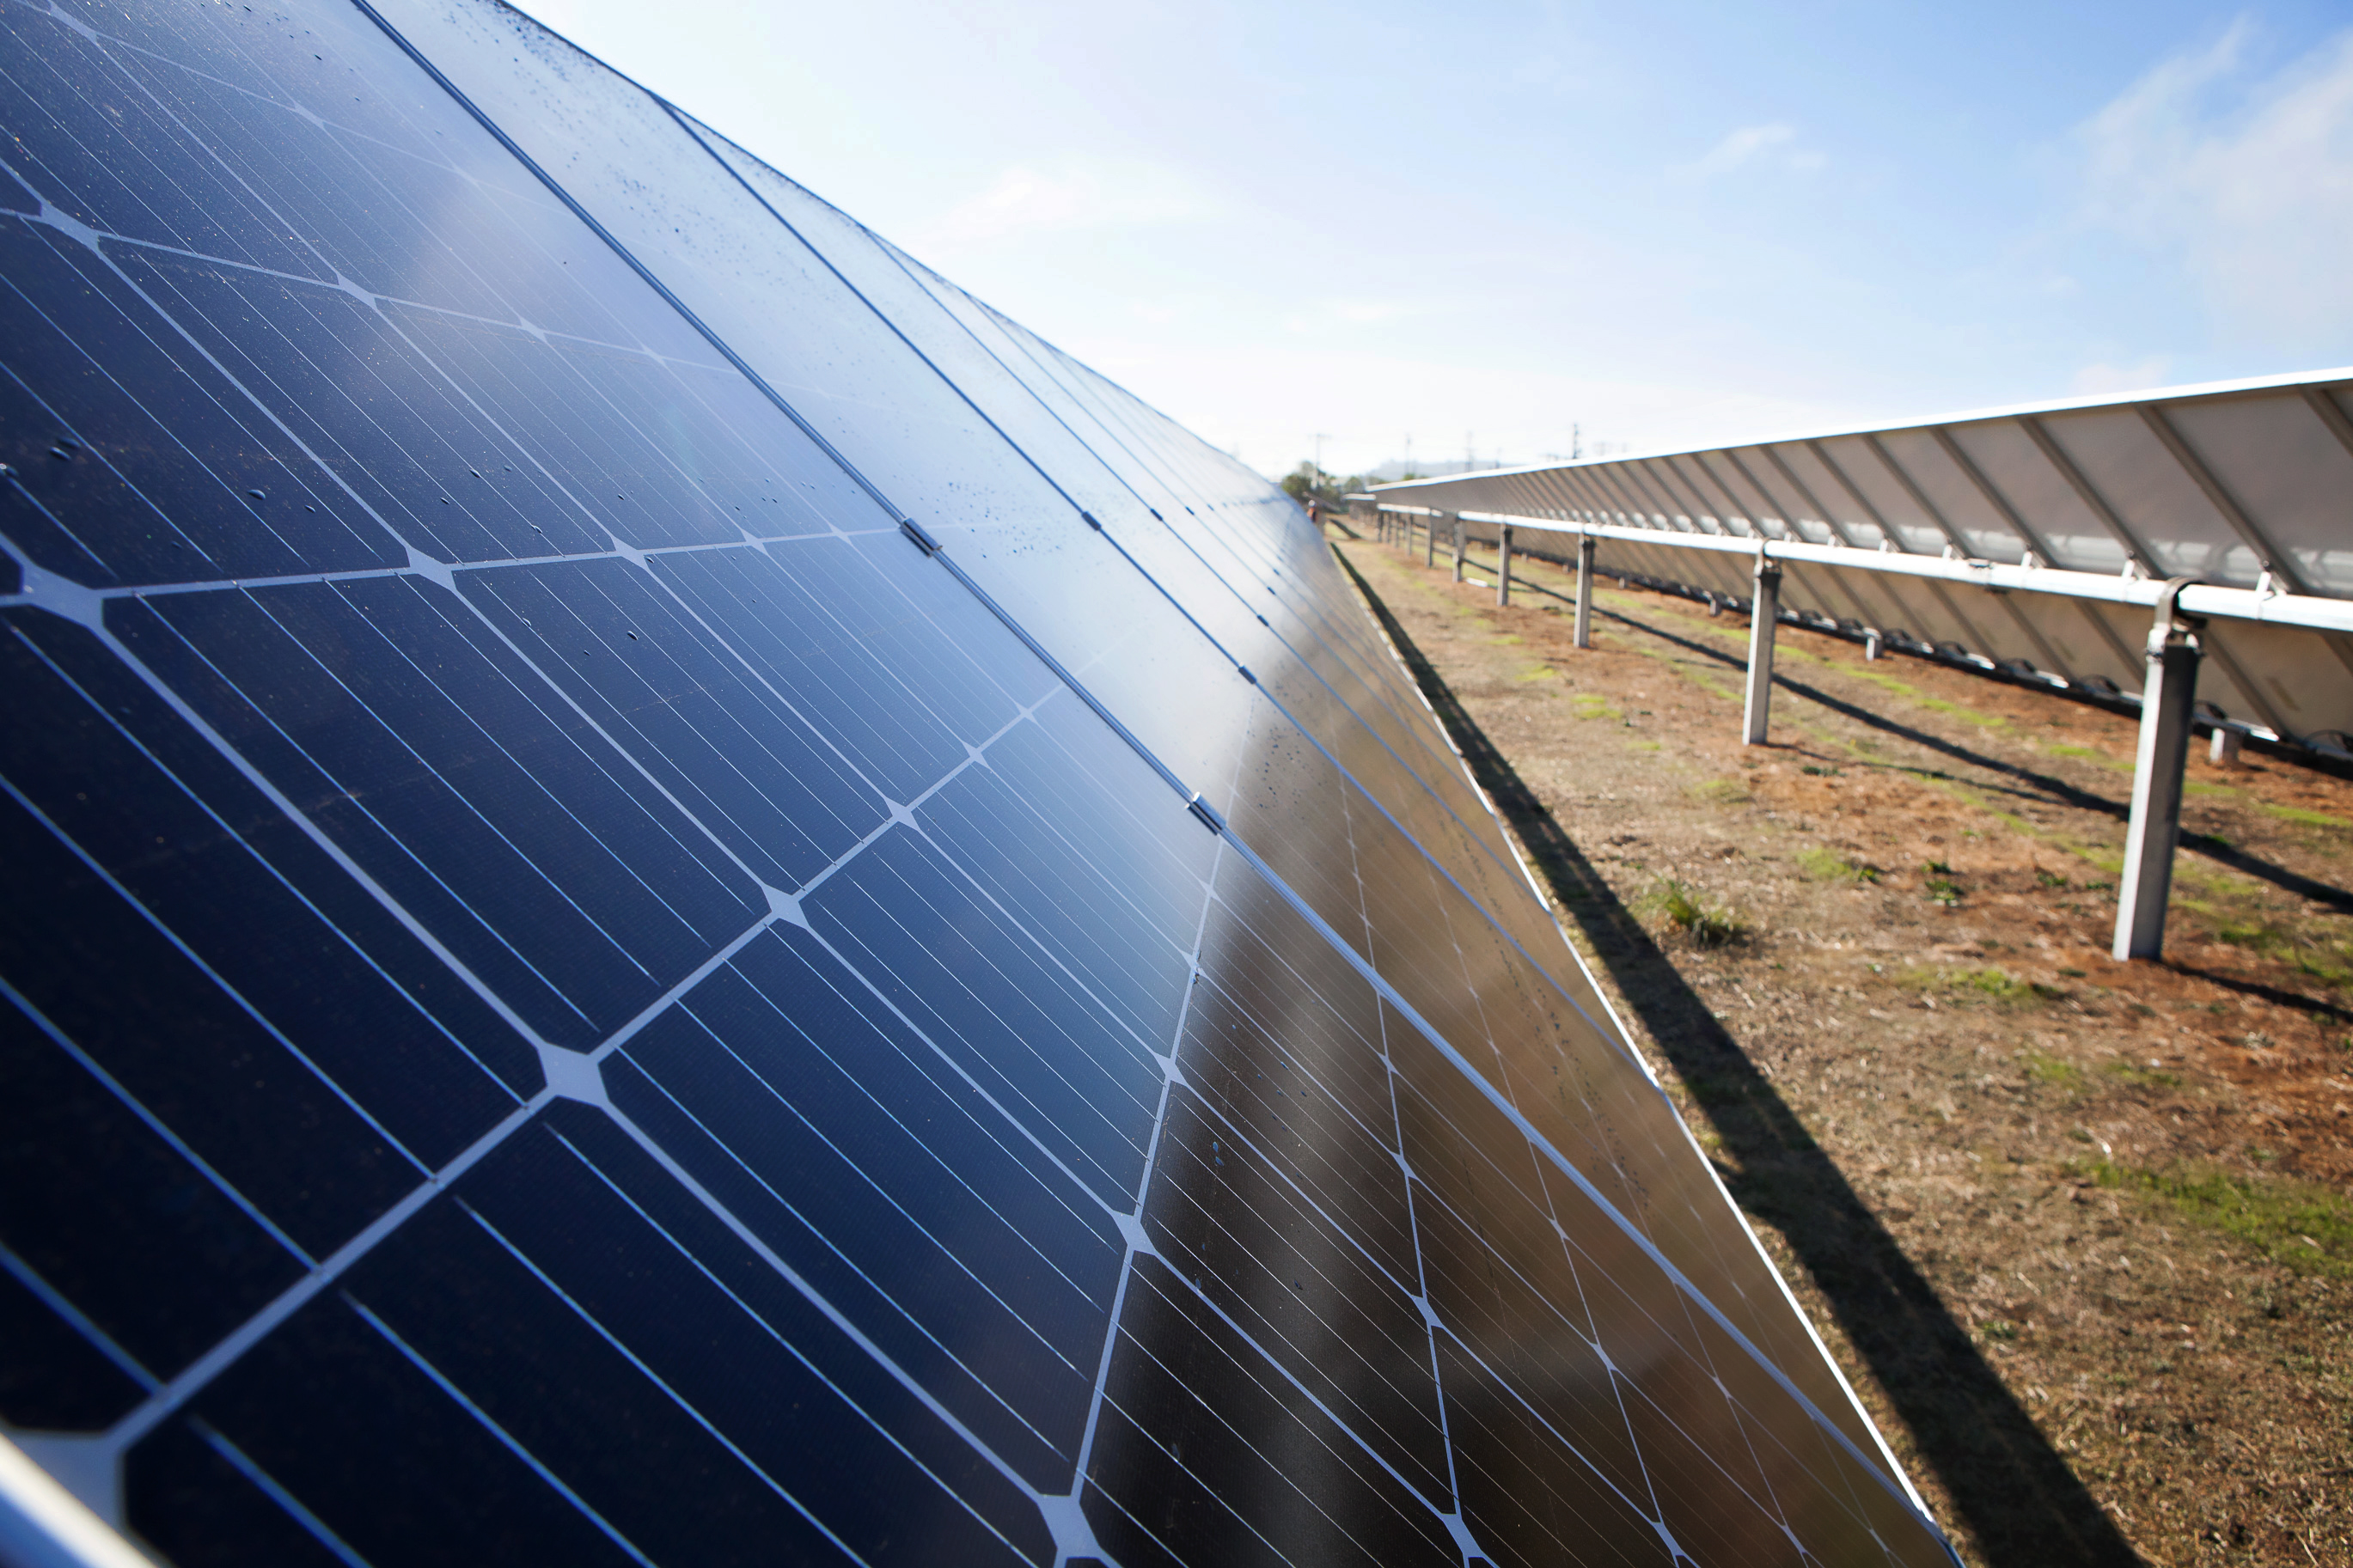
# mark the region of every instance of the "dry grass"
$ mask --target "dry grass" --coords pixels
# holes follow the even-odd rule
[[[1532,595],[1508,609],[1376,545],[1345,545],[1438,706],[1558,898],[1568,925],[1888,1436],[1971,1563],[2353,1563],[2353,784],[2269,758],[2228,772],[2194,763],[2165,966],[2106,958],[2134,735],[2131,720],[1911,659],[1865,663],[1851,643],[1783,628],[1772,747],[1737,744],[1745,620],[1654,594],[1603,591],[1593,650],[1574,651],[1560,605]],[[1533,564],[1529,574],[1566,592],[1566,575]]]

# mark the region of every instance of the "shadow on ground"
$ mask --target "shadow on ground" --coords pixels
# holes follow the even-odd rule
[[[2141,1560],[1981,1356],[1965,1331],[1796,1116],[1481,729],[1365,580],[1343,561],[1472,768],[1717,1132],[1731,1161],[1722,1174],[1740,1206],[1787,1238],[1884,1392],[1988,1562],[2075,1565],[2136,1564]]]
[[[1990,784],[1981,781],[1966,781],[1974,787],[2099,813],[2120,822],[2129,818],[2129,801],[2089,792],[2053,775],[1991,756],[1839,698],[1813,685],[1776,673],[1773,684],[1873,728],[1982,770],[2018,781],[2016,785]],[[2341,913],[2353,913],[2353,894],[2272,864],[2213,837],[2184,832],[2179,847]],[[1683,637],[1657,626],[1619,613],[1597,608],[1596,614],[1736,669],[1746,671],[1746,658]]]

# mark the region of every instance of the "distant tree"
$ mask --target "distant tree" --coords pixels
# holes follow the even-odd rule
[[[1361,475],[1337,478],[1326,472],[1319,472],[1312,461],[1303,460],[1280,480],[1281,488],[1303,507],[1311,492],[1326,506],[1342,506],[1345,494],[1361,491],[1373,481]]]

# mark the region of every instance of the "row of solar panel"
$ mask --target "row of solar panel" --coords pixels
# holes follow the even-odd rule
[[[1504,837],[1309,529],[1270,489],[714,136],[508,11],[215,5],[138,13],[5,3],[4,53],[7,607],[5,1015],[0,1414],[29,1448],[174,1560],[970,1558],[1538,1560],[1604,1537],[1632,1552],[1939,1554],[1872,1433],[1528,889]],[[1198,788],[1231,830],[1206,834],[1162,775]]]
[[[2353,552],[2343,531],[2341,497],[2353,482],[2353,384],[2340,373],[1964,416],[1943,423],[1383,487],[1390,502],[1696,535],[1776,538],[1855,548],[1855,563],[1789,563],[1782,595],[1788,608],[1893,634],[1898,643],[1980,659],[2094,691],[2139,690],[2147,612],[2064,594],[1984,593],[1882,571],[1884,552],[1957,556],[2113,576],[2120,574],[2335,599],[2353,595]],[[2342,755],[2353,742],[2353,645],[2341,636],[2248,619],[2215,619],[2199,683],[2208,713],[2263,735]],[[1615,539],[1601,547],[1619,570],[1722,595],[1746,596],[1747,565],[1736,559]],[[1472,536],[1492,541],[1493,525],[1472,523]]]

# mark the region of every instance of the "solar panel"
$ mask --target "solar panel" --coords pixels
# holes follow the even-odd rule
[[[2337,501],[2353,478],[2353,378],[2337,370],[1968,413],[1927,424],[1830,432],[1713,448],[1457,476],[1380,489],[1385,501],[1465,514],[1472,539],[1493,542],[1498,516],[1522,529],[1522,545],[1560,551],[1537,530],[1600,531],[1600,568],[1684,593],[1744,603],[1753,562],[1712,552],[1706,542],[1767,542],[1785,564],[1784,605],[1820,628],[1878,634],[1884,645],[2109,699],[2141,691],[2150,612],[2164,581],[2184,581],[2183,608],[2202,617],[2199,714],[2206,724],[2343,762],[2353,750],[2353,570]]]
[[[5,481],[0,830],[14,887],[0,912],[0,1417],[12,1439],[106,1520],[170,1562],[1219,1562],[1946,1561],[1943,1542],[1553,923],[1437,723],[1301,515],[1266,484],[681,113],[502,7],[196,5],[130,13],[74,1],[0,8]]]

